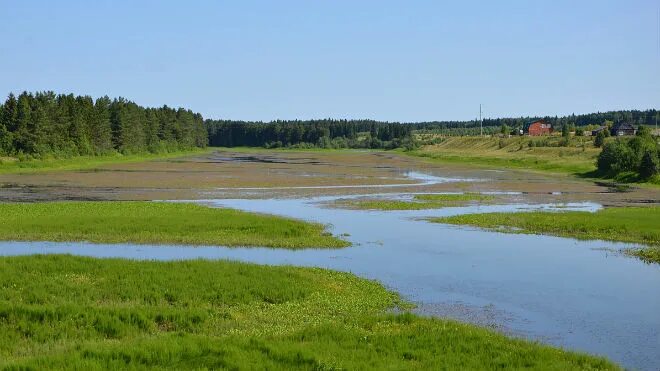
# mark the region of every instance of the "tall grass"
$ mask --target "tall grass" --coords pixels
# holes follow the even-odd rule
[[[127,202],[82,202],[16,203],[0,204],[0,240],[43,241],[84,241],[108,243],[139,243],[276,247],[293,248],[316,247],[344,247],[349,243],[334,237],[325,230],[323,225],[279,217],[245,212],[229,209],[208,208],[197,204],[131,201]]]
[[[606,208],[595,213],[583,212],[538,212],[469,214],[455,216],[435,218],[430,220],[441,223],[476,226],[509,233],[535,233],[571,237],[582,239],[598,239],[645,244],[652,246],[645,249],[637,250],[630,250],[629,252],[646,260],[660,263],[660,207],[626,207],[624,208]]]
[[[115,259],[97,260],[78,256],[0,257],[0,369],[225,369],[476,369],[521,369],[565,370],[572,369],[618,369],[615,365],[603,359],[561,350],[521,340],[510,339],[492,331],[450,321],[422,318],[409,314],[387,314],[399,302],[397,297],[378,284],[349,274],[309,268],[272,267],[222,261],[142,262]]]

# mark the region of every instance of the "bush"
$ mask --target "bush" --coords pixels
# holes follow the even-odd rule
[[[597,161],[597,168],[602,173],[615,175],[621,172],[636,170],[635,154],[627,144],[620,140],[618,140],[607,143],[599,155]]]
[[[647,179],[657,174],[660,174],[660,161],[659,154],[657,150],[648,150],[644,152],[642,157],[639,169],[639,173],[642,178]]]
[[[598,132],[594,140],[594,146],[597,147],[602,147],[604,143],[606,135],[608,135],[604,132],[607,130],[602,130]]]

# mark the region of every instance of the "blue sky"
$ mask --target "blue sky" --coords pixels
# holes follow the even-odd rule
[[[71,1],[3,1],[0,14],[0,93],[45,90],[80,94],[122,96],[146,106],[170,105],[188,107],[210,118],[249,119],[260,120],[306,118],[369,118],[394,121],[469,120],[477,116],[479,103],[483,103],[485,116],[555,115],[635,108],[660,108],[660,0],[449,1],[323,0],[291,1]]]

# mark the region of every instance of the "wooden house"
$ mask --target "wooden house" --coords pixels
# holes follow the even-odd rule
[[[544,120],[537,120],[532,122],[528,124],[525,131],[526,131],[528,135],[533,136],[550,135],[553,131],[552,125]]]
[[[611,133],[612,136],[617,136],[634,135],[636,134],[636,130],[634,126],[632,124],[620,122],[612,126]]]

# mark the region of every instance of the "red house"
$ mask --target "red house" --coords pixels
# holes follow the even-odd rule
[[[546,121],[542,119],[540,120],[534,121],[528,124],[527,131],[528,135],[533,136],[549,135],[554,131],[551,124],[546,122]]]

